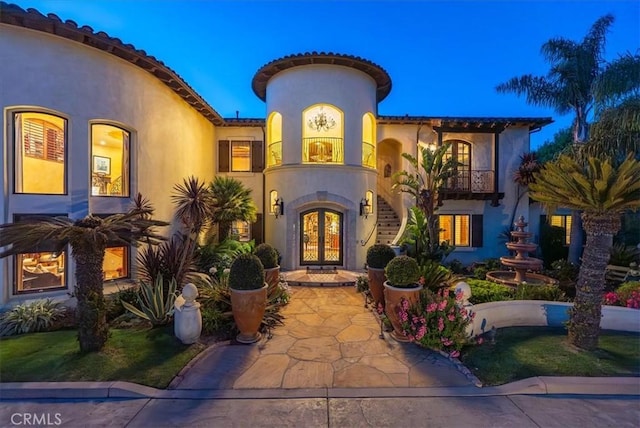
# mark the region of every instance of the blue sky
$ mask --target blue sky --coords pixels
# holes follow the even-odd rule
[[[393,80],[392,92],[379,106],[379,115],[473,116],[510,116],[553,117],[556,122],[531,136],[533,149],[552,137],[556,131],[570,125],[572,116],[558,116],[550,109],[526,105],[524,98],[496,93],[495,86],[513,77],[528,73],[543,75],[549,68],[540,55],[541,44],[555,36],[580,41],[595,20],[607,13],[612,13],[616,19],[607,38],[606,59],[611,60],[626,52],[636,52],[640,47],[640,0],[576,1],[364,1],[334,1],[126,0],[14,0],[22,8],[34,8],[45,14],[54,13],[64,20],[70,19],[133,45],[162,61],[179,74],[224,117],[235,117],[236,111],[243,117],[265,117],[265,105],[251,91],[251,79],[263,64],[287,55],[313,51],[335,52],[363,57],[385,68]]]

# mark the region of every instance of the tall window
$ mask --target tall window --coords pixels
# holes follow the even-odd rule
[[[371,113],[365,113],[362,122],[362,136],[363,140],[362,151],[362,165],[366,167],[376,168],[376,148],[375,144],[376,138],[375,119]]]
[[[66,194],[65,170],[66,160],[66,120],[50,114],[30,112],[14,113],[15,180],[15,193],[44,194]]]
[[[570,245],[570,236],[572,220],[571,215],[551,215],[551,225],[563,228],[565,233],[565,245]]]
[[[15,257],[15,286],[14,290],[16,294],[29,293],[34,293],[66,288],[66,252],[55,252],[56,249],[53,243],[44,241],[37,248],[33,248],[33,252],[18,254]],[[14,220],[16,222],[29,217],[29,215],[15,215]]]
[[[125,197],[129,196],[130,135],[127,131],[111,125],[101,124],[91,124],[92,156],[91,196],[110,196]]]
[[[445,187],[449,190],[467,192],[471,192],[471,145],[467,142],[456,140],[451,141],[447,141],[450,145],[445,155],[445,159],[453,158],[458,162],[458,166],[456,168],[456,174],[448,180]]]
[[[232,221],[232,231],[231,233],[233,238],[241,242],[246,242],[250,241],[251,237],[251,227],[249,222],[245,221]]]
[[[269,118],[267,126],[268,129],[267,134],[268,138],[267,145],[267,151],[266,155],[267,159],[267,167],[281,165],[282,163],[282,115],[277,112],[273,112]]]
[[[344,163],[343,146],[343,116],[341,111],[331,105],[323,104],[319,104],[311,107],[304,111],[302,116],[303,124],[303,140],[302,161],[305,163]]]
[[[471,246],[470,238],[471,234],[470,221],[470,215],[440,215],[439,218],[440,231],[439,238],[440,242],[447,241],[448,243],[457,247],[467,247]]]
[[[218,172],[263,172],[264,166],[263,141],[248,140],[219,140],[218,145]]]

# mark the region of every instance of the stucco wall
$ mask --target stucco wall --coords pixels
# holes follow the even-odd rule
[[[3,114],[0,121],[5,132],[0,153],[3,169],[0,179],[3,191],[2,206],[2,222],[10,221],[15,213],[66,213],[75,218],[83,216],[89,212],[106,213],[122,212],[130,206],[130,198],[90,197],[90,122],[112,123],[131,132],[131,197],[140,192],[154,204],[157,218],[171,221],[174,210],[170,197],[174,185],[192,174],[210,181],[214,173],[214,126],[175,93],[150,74],[127,62],[99,50],[51,35],[8,25],[0,25],[0,54],[3,64],[0,68]],[[11,113],[14,109],[43,110],[67,118],[67,156],[68,194],[60,196],[12,195],[13,141],[11,125]],[[12,287],[10,259],[0,261],[0,275],[3,293],[0,301],[5,302]],[[72,273],[74,267],[71,259],[68,267]]]

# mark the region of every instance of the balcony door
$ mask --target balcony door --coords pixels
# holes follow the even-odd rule
[[[471,145],[465,141],[454,140],[446,142],[451,144],[445,156],[445,157],[454,159],[458,162],[458,166],[456,168],[456,174],[448,180],[446,188],[450,191],[467,192],[471,192]]]
[[[316,209],[304,212],[300,215],[301,232],[300,240],[301,246],[301,256],[300,265],[341,265],[343,258],[342,249],[343,251],[343,217],[341,213],[328,209]]]

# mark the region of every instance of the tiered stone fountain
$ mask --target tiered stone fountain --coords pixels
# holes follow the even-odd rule
[[[557,281],[549,277],[539,274],[528,272],[530,270],[541,270],[543,263],[540,259],[529,257],[529,253],[537,250],[537,244],[529,243],[527,241],[533,234],[524,230],[528,224],[522,215],[514,224],[516,230],[510,233],[512,237],[518,240],[515,242],[509,242],[505,245],[509,250],[517,252],[515,256],[505,256],[500,258],[502,265],[515,269],[512,271],[494,271],[488,272],[486,276],[488,280],[509,285],[515,286],[523,282],[530,284],[556,284]]]

